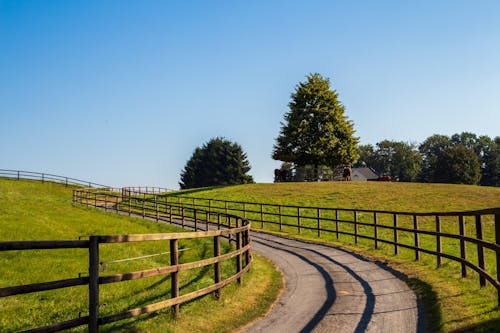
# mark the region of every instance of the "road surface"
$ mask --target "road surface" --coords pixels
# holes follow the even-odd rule
[[[272,260],[280,269],[284,276],[286,286],[278,301],[265,317],[244,328],[241,332],[284,332],[288,333],[299,332],[396,332],[400,333],[423,332],[422,323],[415,293],[389,268],[377,262],[371,261],[338,248],[295,240],[267,234],[252,232],[252,247],[254,251]]]

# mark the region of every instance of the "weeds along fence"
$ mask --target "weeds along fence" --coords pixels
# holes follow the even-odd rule
[[[0,169],[0,177],[14,179],[18,180],[22,179],[39,180],[43,182],[56,182],[65,184],[66,186],[71,185],[76,185],[89,187],[100,188],[107,188],[108,186],[74,178],[44,173],[16,170]]]
[[[481,288],[488,282],[497,290],[498,300],[500,306],[500,208],[458,212],[440,212],[420,213],[351,209],[338,209],[323,207],[311,207],[232,201],[213,199],[166,195],[162,196],[150,196],[149,200],[157,201],[162,200],[169,204],[173,204],[194,209],[203,209],[212,214],[222,213],[239,215],[252,222],[252,228],[300,235],[344,242],[352,244],[373,247],[392,255],[403,255],[432,264],[433,260],[437,267],[445,265],[460,271],[463,278],[473,271],[477,274]]]
[[[88,285],[88,315],[28,330],[24,332],[54,332],[87,324],[89,332],[98,332],[99,326],[171,307],[176,315],[179,311],[179,305],[212,292],[216,298],[220,297],[222,288],[233,282],[241,283],[243,275],[249,271],[252,260],[250,252],[250,225],[247,219],[229,214],[217,213],[210,213],[198,208],[184,207],[151,201],[149,197],[146,203],[129,196],[125,201],[121,190],[106,188],[108,189],[78,189],[73,191],[73,200],[74,204],[96,207],[132,215],[139,215],[194,228],[194,232],[151,234],[110,235],[91,236],[87,239],[74,240],[22,241],[0,242],[0,251],[17,251],[63,249],[88,249],[88,276],[65,279],[54,281],[0,288],[0,297],[5,297],[84,285]],[[107,315],[100,315],[100,285],[117,283],[162,275],[170,276],[171,286],[170,298],[154,303]],[[100,247],[105,244],[112,244],[142,242],[160,242],[169,241],[170,265],[143,270],[117,274],[102,275],[98,270],[101,264]],[[211,239],[212,251],[208,258],[186,263],[179,263],[179,240]],[[180,293],[180,285],[190,281],[180,281],[182,272],[205,267],[213,267],[213,284],[182,295]],[[227,238],[235,244],[227,253],[221,254],[221,238]],[[234,270],[228,275],[226,271],[222,274],[221,265],[235,260]]]

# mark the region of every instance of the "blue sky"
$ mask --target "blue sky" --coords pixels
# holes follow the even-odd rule
[[[180,173],[195,148],[218,135],[240,143],[247,154],[252,167],[251,173],[258,182],[272,182],[273,169],[280,165],[269,156],[294,87],[310,73],[316,72],[330,78],[362,143],[376,143],[384,139],[418,142],[435,133],[450,135],[464,130],[492,137],[500,135],[500,1],[463,1],[457,0],[407,1],[57,1],[0,0],[0,168],[48,172],[117,186],[145,184],[177,188]]]

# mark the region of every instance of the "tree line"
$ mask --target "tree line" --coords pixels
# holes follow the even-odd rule
[[[480,136],[467,132],[449,136],[436,134],[429,137],[419,145],[400,141],[383,140],[375,145],[360,145],[355,133],[353,122],[347,118],[343,104],[339,101],[337,92],[330,87],[330,80],[317,73],[307,75],[305,82],[300,82],[292,93],[288,111],[284,116],[280,131],[272,150],[272,158],[283,162],[281,170],[277,173],[289,174],[291,169],[307,171],[312,169],[312,177],[307,177],[308,180],[319,180],[321,173],[351,166],[369,166],[381,176],[390,176],[393,180],[411,182],[433,182],[500,186],[500,137],[491,138],[484,135]],[[187,188],[252,183],[254,179],[248,174],[250,167],[247,157],[240,145],[220,137],[215,137],[201,147],[196,148],[181,174],[179,185],[183,189]]]
[[[478,184],[486,186],[500,186],[500,137],[491,138],[485,135],[480,136],[469,132],[464,132],[450,136],[437,134],[430,136],[419,145],[407,142],[384,140],[374,145],[358,145],[359,158],[355,166],[369,166],[380,174],[391,176],[394,180],[412,182],[428,182],[466,184]]]

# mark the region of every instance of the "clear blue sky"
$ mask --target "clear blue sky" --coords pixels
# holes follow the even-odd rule
[[[41,171],[76,177],[111,185],[155,185],[176,188],[180,172],[196,147],[216,136],[223,136],[239,143],[247,153],[252,168],[250,172],[258,182],[272,182],[273,169],[280,164],[269,156],[294,87],[309,73],[317,72],[330,78],[362,143],[376,143],[384,139],[418,142],[435,133],[450,135],[457,132],[468,131],[493,137],[500,134],[500,1],[440,0],[418,1],[133,1],[54,1],[0,0],[0,168]]]

